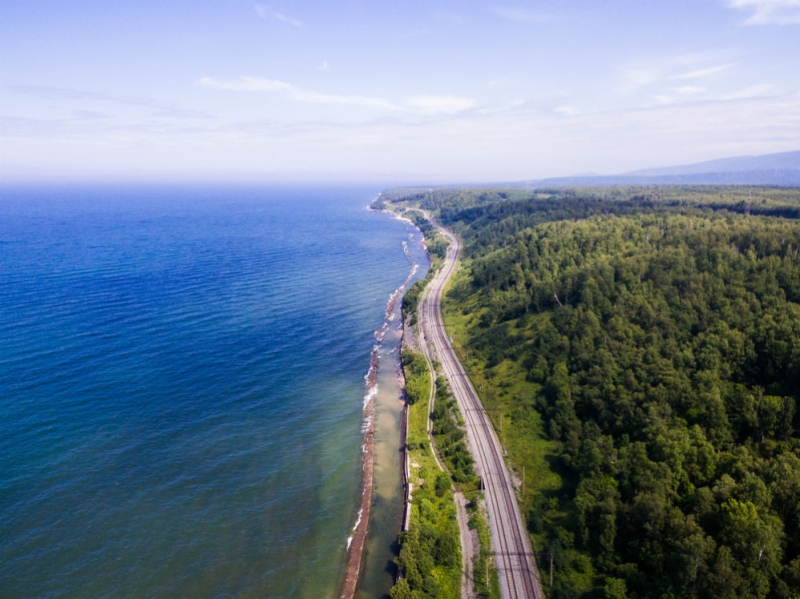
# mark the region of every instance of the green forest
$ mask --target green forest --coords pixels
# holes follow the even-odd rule
[[[520,502],[537,552],[553,554],[554,585],[545,589],[550,597],[647,598],[654,597],[800,598],[800,222],[800,189],[728,187],[660,187],[538,190],[504,189],[396,191],[381,198],[404,208],[423,207],[463,239],[462,270],[448,291],[444,312],[462,358],[486,405],[500,413],[498,424],[513,467],[532,474]]]

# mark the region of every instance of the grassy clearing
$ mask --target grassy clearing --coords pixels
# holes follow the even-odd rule
[[[462,302],[456,302],[446,294],[442,306],[445,324],[457,353],[480,397],[498,435],[508,454],[507,462],[518,484],[518,498],[522,514],[532,514],[539,522],[526,522],[528,530],[536,531],[531,535],[534,551],[548,550],[540,521],[545,520],[556,526],[569,520],[573,503],[558,500],[568,491],[570,483],[558,456],[559,444],[547,438],[544,432],[540,414],[531,408],[539,386],[526,380],[525,372],[518,362],[505,360],[488,369],[485,360],[480,359],[466,349],[469,329],[481,318],[482,311]],[[576,588],[591,588],[594,573],[588,561],[574,582]],[[549,559],[545,558],[541,562],[541,574],[544,581],[548,579]],[[451,287],[467,277],[463,266],[452,280]],[[570,549],[568,558],[572,564],[582,561],[582,555]],[[511,335],[519,332],[511,329]]]
[[[557,454],[557,443],[547,438],[543,432],[540,415],[530,408],[539,389],[538,384],[525,381],[525,372],[519,363],[506,360],[489,369],[485,361],[477,358],[465,348],[469,328],[480,318],[480,312],[463,313],[470,308],[445,297],[443,311],[446,328],[453,340],[453,344],[491,419],[501,441],[508,452],[513,472],[522,480],[522,469],[525,468],[525,487],[523,493],[523,501],[529,501],[532,494],[539,492],[553,493],[558,491],[564,482],[558,472],[553,470],[551,465]],[[455,276],[463,277],[463,271]]]

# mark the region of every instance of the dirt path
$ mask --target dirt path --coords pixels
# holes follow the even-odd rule
[[[461,599],[475,599],[473,567],[474,559],[477,555],[479,545],[476,538],[477,532],[469,529],[469,517],[466,510],[466,500],[463,494],[459,491],[455,491],[454,494],[457,512],[457,518],[460,531],[462,554],[462,566]]]

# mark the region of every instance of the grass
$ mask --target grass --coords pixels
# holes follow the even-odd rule
[[[563,481],[560,475],[550,465],[557,457],[558,444],[545,436],[540,415],[533,408],[534,399],[540,385],[526,381],[526,373],[518,362],[505,360],[492,368],[487,368],[485,361],[477,358],[466,349],[470,329],[481,315],[477,312],[463,313],[465,306],[454,302],[446,296],[443,305],[443,315],[448,334],[452,337],[454,347],[481,399],[499,437],[508,452],[509,462],[515,474],[522,478],[522,468],[525,468],[525,487],[522,501],[530,501],[530,496],[535,493],[554,494],[562,488]],[[465,277],[462,269],[455,277]],[[516,332],[512,324],[511,334]]]
[[[424,524],[432,525],[440,533],[448,531],[458,539],[459,533],[456,517],[456,509],[452,491],[449,486],[441,497],[437,497],[435,486],[436,477],[442,472],[435,460],[429,442],[423,442],[420,447],[409,452],[411,481],[413,485],[411,519],[412,526]],[[455,567],[434,566],[433,575],[439,585],[440,591],[438,597],[444,599],[460,597],[461,566],[461,556],[459,550]],[[409,420],[409,432],[414,431],[415,435],[420,436],[427,441],[426,423],[427,419],[427,402],[420,402],[410,407]]]
[[[407,444],[410,464],[409,472],[412,489],[411,514],[410,529],[418,531],[431,539],[449,536],[456,540],[456,551],[452,558],[451,565],[436,563],[427,575],[435,579],[438,592],[435,596],[439,599],[458,599],[460,595],[461,571],[461,559],[458,541],[459,535],[455,502],[448,475],[442,471],[433,454],[427,434],[428,410],[427,394],[423,391],[429,392],[431,384],[430,372],[421,375],[407,374],[416,378],[415,382],[419,389],[423,390],[421,399],[409,407]],[[439,476],[447,476],[447,484],[443,486],[435,484]],[[426,593],[423,597],[434,596]]]
[[[421,400],[409,407],[409,419],[407,443],[410,447],[429,446],[429,442],[427,433],[428,411],[428,395],[430,392],[430,376],[425,377],[425,383],[422,387],[426,392]]]

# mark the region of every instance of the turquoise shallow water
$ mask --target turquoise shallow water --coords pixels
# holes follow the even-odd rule
[[[407,277],[411,266],[401,247],[409,232],[405,224],[365,209],[377,190],[361,188],[136,187],[0,188],[0,495],[0,598],[329,597],[341,581],[347,541],[359,497],[362,402],[374,331],[382,325],[387,298]]]

